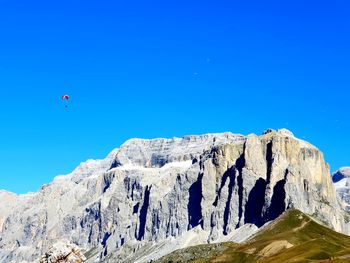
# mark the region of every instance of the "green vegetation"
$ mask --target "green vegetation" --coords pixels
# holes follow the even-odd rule
[[[212,257],[216,257],[220,255],[225,251],[229,249],[231,250],[235,249],[238,245],[234,243],[228,242],[226,243],[213,244],[199,245],[190,247],[183,249],[178,250],[154,262],[161,263],[165,263],[165,262],[169,263],[182,262],[194,262],[196,263],[203,262],[212,258]]]
[[[273,222],[265,227],[249,241],[243,244],[225,243],[217,245],[204,245],[192,247],[176,251],[155,262],[159,263],[172,262],[181,262],[206,263],[215,262],[248,263],[256,262],[261,263],[316,262],[350,262],[350,237],[336,232],[315,222],[311,218],[297,210],[290,210]]]

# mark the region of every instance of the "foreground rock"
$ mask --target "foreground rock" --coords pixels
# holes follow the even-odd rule
[[[58,242],[51,247],[48,252],[46,252],[44,256],[40,259],[39,263],[82,263],[86,261],[86,259],[82,252],[81,252],[80,248],[74,245],[65,243],[66,242]]]
[[[338,201],[329,171],[328,165],[324,162],[322,153],[315,147],[294,137],[292,133],[286,130],[269,130],[261,136],[252,135],[244,136],[230,133],[189,136],[182,138],[146,140],[136,139],[128,141],[118,149],[114,150],[105,160],[84,163],[68,176],[58,177],[51,184],[44,186],[36,193],[19,196],[5,194],[11,201],[5,204],[0,204],[2,226],[0,232],[0,261],[34,260],[44,253],[59,239],[66,239],[84,249],[88,258],[87,262],[103,261],[108,262],[146,262],[190,245],[227,241],[241,242],[253,234],[267,222],[275,219],[287,209],[296,208],[308,214],[313,215],[339,232],[346,233],[350,232],[346,213]]]

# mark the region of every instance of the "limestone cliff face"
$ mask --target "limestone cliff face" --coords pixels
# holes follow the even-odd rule
[[[17,197],[4,208],[5,204],[0,203],[0,211],[4,211],[0,219],[3,223],[0,229],[0,260],[5,262],[36,259],[59,239],[66,239],[84,249],[92,262],[98,260],[108,262],[146,262],[170,252],[175,249],[199,243],[232,240],[243,240],[242,233],[248,234],[267,222],[276,218],[288,208],[295,208],[317,217],[339,231],[345,233],[350,232],[343,209],[338,202],[327,164],[324,162],[322,153],[315,147],[296,138],[288,130],[268,131],[261,136],[251,135],[247,136],[235,135],[230,133],[189,136],[182,138],[146,140],[135,139],[127,142],[108,156],[105,160],[88,162],[66,177],[59,177],[51,184],[44,187],[37,193]]]

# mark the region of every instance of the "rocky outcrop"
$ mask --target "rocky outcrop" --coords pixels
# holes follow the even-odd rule
[[[332,179],[334,183],[336,183],[344,179],[349,179],[350,177],[350,167],[345,167],[341,168],[332,174]]]
[[[46,252],[44,256],[40,259],[39,263],[82,263],[86,261],[86,259],[82,252],[81,252],[80,248],[75,245],[67,243],[66,243],[62,241],[55,244],[51,247],[50,248],[48,252]]]
[[[332,178],[338,195],[339,199],[348,212],[350,212],[350,167],[344,167],[340,169],[333,173]]]
[[[66,239],[87,251],[88,263],[98,260],[108,262],[146,262],[177,249],[196,244],[232,240],[244,240],[242,234],[252,234],[259,227],[276,218],[287,209],[294,208],[317,217],[341,233],[349,233],[349,226],[345,219],[345,213],[338,202],[327,164],[324,162],[322,153],[315,147],[294,137],[289,130],[268,130],[261,136],[252,135],[244,136],[230,133],[189,136],[182,138],[146,140],[136,139],[128,141],[102,161],[91,161],[82,165],[70,175],[56,178],[54,182],[41,188],[40,192],[16,197],[4,211],[2,227],[0,231],[0,259],[6,262],[15,259],[33,260],[43,254],[58,239]]]

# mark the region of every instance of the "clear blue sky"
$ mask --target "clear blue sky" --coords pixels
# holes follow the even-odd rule
[[[349,113],[350,77],[350,1],[178,1],[35,1],[1,0],[0,5],[0,188],[20,193],[37,190],[39,186],[52,180],[55,175],[68,173],[87,158],[102,158],[111,150],[129,138],[136,137],[148,138],[181,136],[189,134],[230,131],[243,134],[260,133],[268,127],[277,128],[285,127],[319,147],[324,153],[333,170],[341,166],[350,165]],[[69,108],[65,108],[59,97],[66,93],[70,94]]]

